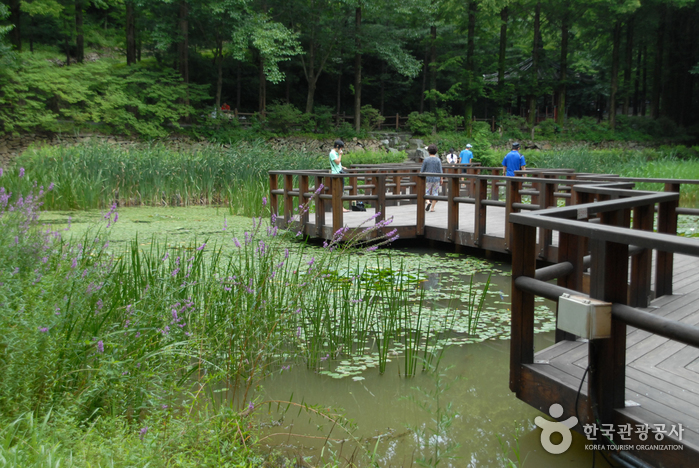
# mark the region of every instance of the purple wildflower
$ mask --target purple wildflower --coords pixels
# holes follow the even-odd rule
[[[197,251],[200,251],[204,249],[206,245],[206,243],[204,243],[199,247],[198,246]]]
[[[96,347],[98,352],[101,354],[105,353],[104,352],[104,345],[102,340],[99,340],[97,343]]]
[[[77,268],[77,258],[73,258],[71,265],[72,270],[73,269]]]
[[[141,429],[139,433],[139,436],[141,440],[145,440],[144,439],[149,429],[149,427],[147,426]]]
[[[19,172],[19,176],[18,174],[19,178],[20,178],[24,177],[25,173],[25,169],[22,167],[20,167]]]
[[[251,400],[248,407],[248,409],[251,411],[255,410],[254,409],[254,404]]]
[[[238,249],[239,247],[240,249],[241,245],[237,238],[232,239],[234,240],[234,243]]]
[[[299,337],[301,336],[301,327],[299,326],[298,325],[297,330],[296,336]]]
[[[262,199],[263,207],[267,205],[267,197],[263,197]]]
[[[226,217],[224,215],[224,224],[223,231],[226,231],[228,226]]]
[[[39,331],[43,333],[47,333],[48,332],[48,328],[44,327],[41,327],[40,329],[39,327]]]
[[[371,252],[377,250],[378,248],[378,246],[374,245],[375,246],[371,246],[366,249],[367,252]]]

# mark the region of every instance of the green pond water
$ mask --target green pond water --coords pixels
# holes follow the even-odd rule
[[[333,456],[361,463],[366,460],[356,443],[362,444],[375,452],[379,466],[418,466],[419,459],[435,457],[435,446],[441,450],[452,449],[438,465],[460,467],[507,466],[502,456],[515,460],[517,450],[524,466],[540,467],[567,466],[592,466],[591,454],[583,450],[584,438],[574,433],[574,446],[562,455],[549,455],[541,448],[540,431],[534,424],[535,416],[546,416],[517,399],[508,388],[509,360],[509,309],[510,281],[508,265],[455,253],[397,246],[392,254],[422,271],[426,306],[435,309],[459,308],[467,299],[471,274],[475,286],[482,288],[492,272],[491,280],[477,335],[467,335],[463,319],[456,320],[448,338],[437,372],[421,372],[410,378],[402,377],[403,357],[399,346],[392,347],[385,374],[381,375],[370,355],[358,366],[348,358],[329,359],[321,364],[321,368],[309,369],[301,360],[288,362],[289,368],[275,372],[261,383],[256,399],[258,405],[267,400],[291,401],[323,408],[341,408],[354,427],[351,437],[341,428],[319,418],[311,411],[294,406],[284,413],[276,405],[258,407],[259,422],[265,425],[267,437],[263,443],[292,457],[308,458],[312,463],[331,460]],[[111,249],[117,252],[135,238],[146,249],[154,238],[166,241],[173,246],[203,241],[232,248],[231,238],[250,228],[251,219],[231,216],[227,208],[196,207],[182,208],[143,207],[119,209],[119,222],[108,228],[102,223],[101,233],[108,234]],[[70,236],[97,235],[94,225],[104,217],[100,211],[83,212],[45,212],[41,219],[59,229],[71,222]],[[540,299],[536,309],[536,350],[553,344],[554,315],[551,303]],[[446,425],[438,429],[439,419]]]

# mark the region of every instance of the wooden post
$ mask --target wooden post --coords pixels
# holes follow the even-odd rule
[[[631,257],[631,278],[629,294],[629,305],[635,307],[647,307],[650,301],[651,291],[652,250],[645,248],[642,252]],[[653,231],[654,206],[649,205],[638,207],[633,208],[633,229],[647,231]]]
[[[482,203],[483,200],[487,199],[487,192],[488,180],[478,176],[475,181],[476,187],[475,191],[474,226],[474,242],[475,246],[480,247],[486,231],[487,206]]]
[[[291,222],[293,215],[293,209],[294,205],[293,200],[293,196],[289,194],[293,189],[293,175],[289,174],[284,174],[284,216],[287,226],[289,226]]]
[[[559,286],[583,292],[583,268],[584,246],[584,239],[576,235],[560,232],[559,237],[558,262],[570,262],[573,266],[573,271],[568,276],[557,278],[557,285]],[[555,341],[558,342],[565,340],[575,341],[576,336],[570,333],[557,329],[555,335]]]
[[[396,124],[395,126],[396,130],[399,130],[399,117],[400,119],[398,112],[396,115]]]
[[[505,231],[504,246],[507,251],[512,251],[513,237],[512,225],[509,221],[509,215],[514,212],[518,212],[518,209],[513,208],[513,203],[521,203],[521,193],[520,195],[521,182],[515,178],[507,178],[506,183],[506,203],[505,226]]]
[[[304,235],[311,234],[307,230],[308,222],[309,218],[310,202],[307,206],[307,201],[306,194],[309,190],[309,186],[308,175],[300,174],[299,177],[299,205],[302,205],[304,210],[300,218],[300,222],[301,224],[300,229]]]
[[[327,187],[324,186],[323,189],[319,190],[325,179],[323,176],[316,176],[315,181],[316,193],[318,193],[314,196],[315,200],[315,209],[316,237],[322,237],[323,232],[323,228],[325,224],[325,201],[319,196],[327,191]]]
[[[672,284],[673,266],[673,253],[658,251],[656,259],[656,297],[672,294],[673,288]],[[659,203],[658,212],[658,233],[663,233],[676,235],[677,229],[677,215],[676,210],[678,206],[678,200]],[[680,192],[680,184],[670,183],[665,184],[665,185],[665,192]]]
[[[333,228],[333,234],[343,227],[343,203],[342,199],[343,193],[343,177],[331,177],[332,191],[332,206]]]
[[[555,184],[547,181],[538,182],[539,198],[538,203],[541,209],[545,209],[552,206],[555,206],[554,197],[554,190]],[[550,229],[539,228],[539,257],[545,259],[550,260],[548,257],[553,240],[552,233]],[[550,176],[545,176],[545,178],[550,178]]]
[[[499,200],[499,186],[496,184],[500,181],[496,179],[491,179],[491,199],[496,201]],[[496,168],[492,170],[493,175],[501,175],[502,171],[502,169],[500,168]]]
[[[278,175],[269,173],[270,181],[270,214],[278,218],[279,214],[279,203],[278,196],[275,192],[278,188]]]
[[[425,207],[426,203],[425,196],[426,184],[426,180],[425,176],[416,175],[416,188],[417,202],[416,233],[420,236],[424,236],[425,232]]]
[[[590,340],[589,349],[589,361],[591,377],[588,383],[588,395],[595,395],[601,423],[611,423],[614,408],[623,408],[625,404],[625,376],[626,324],[612,317],[611,337],[607,339]],[[628,244],[623,244],[591,239],[590,244],[592,257],[591,272],[590,297],[608,302],[625,304],[627,300],[628,262]],[[601,220],[602,224],[619,225],[625,216],[618,212],[602,213]]]
[[[375,218],[377,223],[385,219],[386,201],[386,189],[385,185],[386,179],[386,175],[381,173],[377,175],[376,182],[377,194],[378,198],[377,203],[376,212],[381,214]]]
[[[536,227],[513,224],[512,229],[514,234],[513,239],[516,244],[512,246],[511,326],[510,377],[510,390],[520,396],[522,384],[521,379],[521,364],[532,364],[534,360],[534,295],[519,289],[516,285],[515,281],[519,276],[534,277],[536,265],[535,239]]]
[[[448,218],[447,235],[448,240],[455,243],[456,237],[456,232],[458,228],[459,220],[459,204],[454,201],[455,196],[459,195],[460,181],[458,177],[447,178],[447,195],[448,199],[447,204],[448,211],[447,214]]]

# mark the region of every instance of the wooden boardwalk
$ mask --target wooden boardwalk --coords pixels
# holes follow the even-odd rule
[[[646,452],[646,461],[656,466],[688,467],[699,466],[699,349],[631,326],[626,327],[626,349],[625,407],[614,411],[613,422],[616,426],[631,424],[635,431],[639,424],[650,426],[649,437],[645,442],[634,436],[634,442],[614,438],[617,444],[683,444],[684,450],[678,453],[653,451]],[[580,387],[580,409],[588,400],[588,377],[584,376],[584,384],[579,387],[589,363],[588,342],[581,340],[571,341],[563,340],[535,354],[534,364],[528,366],[538,386],[520,397],[525,400],[538,401],[541,393],[556,387],[558,394],[565,395],[564,399],[576,398]],[[649,307],[641,310],[694,326],[699,325],[699,263],[698,258],[676,254],[675,259],[679,272],[674,278],[675,293],[655,299]],[[680,441],[678,435],[668,436],[673,428],[678,429],[680,424],[684,430]],[[659,442],[656,437],[658,427],[663,427],[667,435]],[[537,406],[542,412],[547,413],[548,405]]]
[[[580,433],[609,426],[615,428],[614,442],[625,447],[605,451],[615,460],[633,466],[699,467],[699,287],[699,241],[676,237],[678,214],[699,215],[699,210],[678,207],[681,184],[698,184],[693,180],[652,180],[664,183],[666,192],[641,192],[630,189],[640,180],[556,171],[526,174],[534,177],[506,177],[469,168],[469,174],[446,173],[442,196],[425,197],[425,175],[403,168],[361,168],[349,177],[350,193],[343,192],[342,177],[320,172],[271,171],[270,176],[271,206],[279,227],[292,226],[310,237],[330,239],[339,228],[348,227],[350,236],[389,218],[392,223],[371,233],[378,236],[396,228],[401,238],[431,240],[512,255],[512,325],[510,387],[520,399],[548,414],[552,404],[560,404],[564,411],[561,420],[576,414]],[[534,298],[539,295],[556,301],[564,293],[585,296],[610,303],[612,312],[610,338],[585,340],[557,328],[555,345],[534,354]],[[368,207],[367,212],[343,212],[343,204],[363,201]],[[438,199],[435,212],[423,211],[427,199]],[[646,445],[681,446],[682,450],[647,449]],[[296,216],[291,207],[309,204],[313,208]],[[537,260],[548,262],[550,266],[537,269]],[[605,444],[600,434],[590,444]],[[629,435],[617,431],[630,423]],[[637,429],[648,427],[646,436]]]

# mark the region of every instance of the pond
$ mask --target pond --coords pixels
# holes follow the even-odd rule
[[[436,352],[431,371],[423,371],[420,363],[415,377],[405,377],[402,349],[395,344],[390,348],[384,374],[378,373],[374,351],[354,361],[340,354],[321,361],[319,366],[309,366],[301,359],[289,361],[262,382],[255,400],[260,423],[265,426],[263,444],[290,457],[308,457],[312,463],[351,459],[361,465],[366,459],[358,445],[373,453],[380,466],[408,466],[421,464],[447,466],[507,466],[506,459],[525,461],[514,466],[560,466],[563,457],[569,466],[591,466],[590,455],[582,450],[583,439],[576,434],[574,447],[561,456],[548,455],[542,450],[534,418],[542,414],[517,399],[508,389],[509,357],[509,309],[510,281],[508,265],[459,254],[397,245],[392,250],[393,257],[420,270],[420,287],[424,293],[425,308],[436,310],[461,310],[467,305],[471,281],[481,290],[490,279],[477,332],[469,334],[462,319],[456,319],[442,340],[444,352]],[[250,219],[230,216],[227,209],[194,208],[128,208],[119,210],[119,221],[109,228],[110,246],[116,252],[137,236],[140,244],[146,249],[152,239],[166,238],[171,245],[183,245],[196,239],[224,245],[230,244],[231,232],[248,229]],[[93,221],[101,219],[101,212],[48,212],[41,219],[58,227],[72,221],[72,236],[82,236]],[[552,304],[542,300],[537,303],[536,348],[541,350],[553,343],[554,318]],[[336,408],[342,408],[345,417],[332,422],[322,417]],[[345,419],[352,420],[352,431],[344,431],[341,427]],[[270,400],[294,403],[263,405]]]

